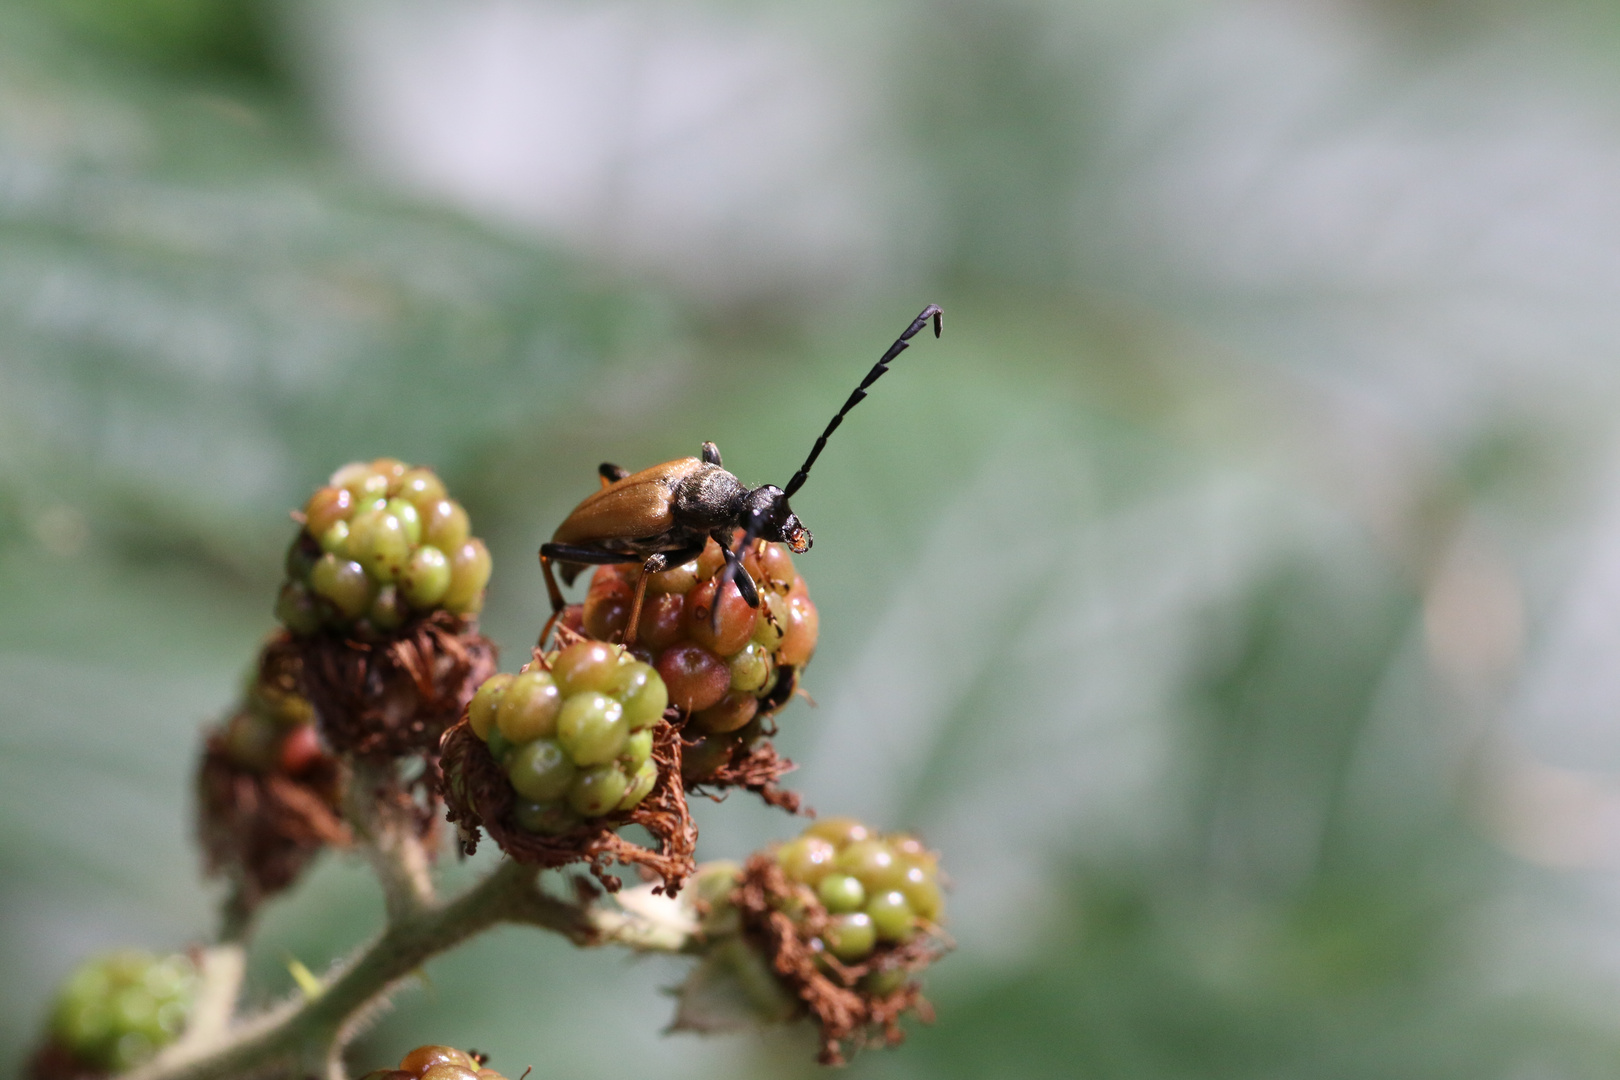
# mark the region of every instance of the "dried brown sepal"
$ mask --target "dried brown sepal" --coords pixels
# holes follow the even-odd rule
[[[803,814],[814,817],[814,811],[804,807],[799,793],[778,786],[779,778],[799,768],[792,760],[779,756],[768,736],[751,744],[739,741],[727,760],[704,777],[686,779],[686,789],[691,793],[702,794],[719,801],[726,789],[743,788],[756,794],[767,804],[793,814]]]
[[[315,708],[322,735],[335,751],[391,760],[413,754],[432,755],[445,731],[458,721],[479,685],[496,671],[496,647],[477,630],[476,620],[436,610],[387,636],[368,641],[332,633],[287,637],[275,646],[293,650],[303,664],[302,689]]]
[[[462,851],[470,855],[479,843],[479,829],[486,830],[502,850],[519,862],[550,868],[583,862],[608,892],[618,891],[619,880],[606,872],[613,861],[643,868],[663,881],[657,890],[673,896],[693,871],[697,834],[680,781],[680,737],[667,718],[655,726],[652,759],[658,768],[658,780],[651,792],[633,809],[592,819],[573,831],[552,837],[528,832],[509,820],[516,796],[499,765],[465,719],[445,733],[440,752],[441,788],[451,822],[456,823]],[[616,830],[627,824],[641,825],[658,844],[657,851],[625,840]]]
[[[324,846],[347,846],[353,839],[339,812],[343,772],[337,760],[328,754],[294,777],[280,773],[261,774],[237,765],[227,752],[222,729],[208,736],[197,776],[198,814],[197,828],[207,876],[227,876],[238,885],[237,903],[247,911],[291,884]]]
[[[947,952],[950,942],[933,927],[904,944],[881,944],[866,961],[845,965],[812,944],[826,929],[831,918],[812,889],[789,881],[772,855],[758,852],[749,859],[730,898],[741,914],[745,936],[765,955],[776,973],[820,1026],[821,1048],[818,1060],[827,1066],[844,1064],[844,1043],[856,1048],[877,1044],[896,1045],[905,1037],[899,1018],[909,1011],[927,1023],[933,1020],[933,1009],[921,995],[920,985],[910,978],[890,994],[874,995],[858,986],[863,977],[876,972],[902,972],[914,976]],[[800,914],[797,922],[786,913],[789,909]]]
[[[66,1048],[51,1040],[41,1046],[30,1058],[24,1068],[23,1075],[26,1080],[95,1080],[109,1075],[108,1071],[84,1062]]]

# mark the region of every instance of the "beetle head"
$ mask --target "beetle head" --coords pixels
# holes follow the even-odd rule
[[[765,485],[750,492],[747,498],[745,525],[752,534],[767,540],[785,543],[794,554],[802,554],[812,547],[812,535],[792,511],[785,493],[774,485]]]

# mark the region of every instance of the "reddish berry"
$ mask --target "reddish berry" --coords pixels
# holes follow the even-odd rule
[[[692,719],[698,730],[711,734],[721,734],[735,731],[747,725],[754,717],[758,709],[758,699],[751,694],[731,691],[716,704],[695,713]]]
[[[798,667],[804,666],[814,653],[819,634],[819,616],[813,603],[807,597],[791,596],[788,605],[788,617],[786,631],[778,653],[782,663]]]
[[[717,585],[711,580],[699,584],[687,595],[684,616],[684,627],[687,637],[721,656],[729,656],[742,649],[752,634],[757,612],[744,601],[734,581],[729,582],[721,595],[719,624],[716,630],[711,617]]]
[[[638,641],[642,642],[655,651],[662,651],[679,642],[684,634],[685,598],[671,593],[645,596],[641,614],[638,621]]]
[[[610,641],[620,638],[628,624],[630,610],[633,603],[633,591],[620,576],[599,572],[594,576],[583,606],[582,623],[587,635],[600,641]]]
[[[658,658],[656,667],[667,688],[670,702],[688,712],[696,712],[719,702],[729,690],[730,675],[728,666],[712,652],[696,644],[681,644],[664,651]]]
[[[304,724],[295,728],[286,736],[281,745],[279,763],[281,771],[294,776],[301,774],[322,760],[325,756],[313,724]]]
[[[306,530],[310,536],[318,538],[325,534],[334,524],[347,521],[354,509],[355,501],[353,493],[344,488],[324,487],[315,492],[306,505],[304,511]]]

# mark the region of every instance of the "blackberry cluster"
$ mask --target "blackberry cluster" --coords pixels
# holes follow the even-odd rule
[[[263,677],[257,668],[247,680],[241,706],[227,721],[221,734],[221,744],[228,761],[237,768],[261,775],[279,774],[295,777],[305,774],[327,757],[316,733],[314,708],[296,689],[296,673],[285,679]]]
[[[124,950],[93,958],[76,969],[59,992],[49,1026],[54,1051],[93,1071],[112,1073],[126,1071],[146,1061],[181,1034],[190,1016],[198,976],[191,961],[184,955],[157,956],[139,950]]]
[[[244,689],[242,701],[226,722],[207,736],[196,779],[198,831],[209,875],[227,875],[236,885],[235,901],[246,914],[272,894],[289,887],[311,860],[328,844],[346,845],[351,838],[339,811],[342,771],[337,759],[321,744],[311,703],[299,692],[302,662],[284,646],[287,635],[279,634],[268,643]]]
[[[303,529],[286,554],[287,579],[277,600],[276,617],[294,634],[311,635],[325,629],[365,636],[392,633],[420,614],[440,610],[456,615],[471,615],[480,610],[491,569],[490,555],[482,541],[471,536],[468,514],[429,468],[410,468],[394,458],[380,458],[372,462],[344,465],[310,498],[303,511]]]
[[[697,560],[649,576],[632,650],[655,666],[668,688],[671,703],[691,716],[684,729],[683,776],[690,783],[700,783],[765,733],[763,721],[789,699],[797,685],[798,672],[811,660],[820,630],[817,612],[785,546],[759,540],[742,558],[758,589],[761,603],[756,610],[748,605],[733,581],[719,596],[719,622],[712,619],[717,590],[715,575],[724,565],[724,554],[712,538]],[[579,616],[583,634],[606,642],[624,638],[641,568],[632,564],[597,568]]]
[[[500,1072],[483,1067],[482,1055],[470,1054],[448,1046],[430,1044],[417,1047],[404,1056],[396,1069],[381,1069],[366,1074],[360,1080],[508,1080]]]
[[[669,702],[666,687],[658,672],[617,645],[582,640],[546,658],[545,664],[533,662],[517,674],[498,674],[485,681],[475,694],[468,710],[468,724],[503,770],[517,797],[509,817],[518,827],[533,833],[553,836],[572,831],[587,819],[633,809],[652,791],[659,777],[652,755],[655,727]]]
[[[878,835],[852,818],[834,818],[815,822],[797,839],[750,857],[727,900],[739,914],[745,940],[766,960],[776,979],[820,1025],[822,1064],[842,1064],[845,1044],[898,1043],[905,1037],[899,1020],[909,1012],[930,1020],[933,1014],[915,977],[950,947],[939,927],[943,907],[936,856],[913,837],[904,834]]]
[[[820,932],[810,938],[812,949],[821,949],[845,964],[864,962],[883,946],[907,944],[926,926],[939,923],[943,907],[936,856],[914,838],[904,834],[877,836],[853,818],[830,818],[813,823],[799,837],[775,850],[776,860],[789,881],[812,888],[830,918]]]

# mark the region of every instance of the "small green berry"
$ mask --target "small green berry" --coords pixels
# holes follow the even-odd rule
[[[815,886],[830,872],[836,855],[836,847],[824,837],[804,835],[779,847],[776,852],[776,858],[784,873],[792,880]]]
[[[410,551],[410,545],[404,525],[398,517],[384,509],[357,516],[351,523],[348,550],[350,557],[361,564],[369,575],[379,582],[390,582],[396,580],[404,570]]]
[[[496,722],[496,713],[504,692],[517,677],[511,674],[502,673],[492,676],[481,684],[469,705],[469,723],[473,731],[480,739],[487,740]]]
[[[771,663],[769,651],[756,641],[750,641],[743,649],[729,659],[728,664],[730,671],[731,689],[736,692],[756,694],[764,690],[771,674]]]
[[[617,809],[622,811],[631,809],[643,801],[656,785],[658,777],[658,771],[654,762],[646,760],[637,767],[631,777],[629,786],[625,794],[618,804]]]
[[[892,851],[886,843],[878,839],[866,839],[852,842],[840,851],[834,867],[839,871],[857,877],[870,891],[898,887],[904,879],[904,866],[896,860]]]
[[[405,499],[396,497],[389,500],[385,510],[399,519],[407,537],[408,544],[413,548],[422,542],[422,525],[420,515],[415,505]]]
[[[910,939],[915,929],[915,916],[904,894],[897,890],[890,890],[878,894],[865,904],[865,911],[871,918],[879,940],[902,943]]]
[[[643,728],[628,735],[618,757],[627,770],[635,770],[650,759],[653,743],[653,731],[649,728]]]
[[[761,603],[753,630],[751,640],[759,644],[768,652],[774,652],[780,645],[788,628],[789,608],[786,598],[768,589],[761,594]]]
[[[321,624],[320,612],[308,588],[300,582],[290,581],[284,583],[278,595],[274,616],[290,631],[296,634],[305,635],[313,633],[319,629]]]
[[[373,625],[380,630],[387,632],[398,629],[408,617],[410,613],[395,585],[390,584],[379,589],[366,615]]]
[[[397,490],[397,486],[409,467],[397,458],[387,457],[379,457],[371,462],[369,466],[372,472],[382,476],[387,484],[386,491],[390,494]]]
[[[340,520],[334,523],[319,535],[319,544],[323,552],[331,553],[346,558],[349,544],[350,526],[348,522]]]
[[[662,679],[653,667],[639,660],[622,664],[612,693],[623,702],[626,720],[632,731],[649,728],[660,720],[668,704],[668,692]]]
[[[938,884],[929,877],[919,881],[907,881],[899,887],[911,908],[918,917],[931,922],[937,922],[943,907],[943,899]]]
[[[554,736],[557,731],[557,719],[561,704],[561,696],[551,674],[538,668],[520,674],[509,684],[501,697],[496,714],[496,724],[505,737],[515,743]]]
[[[805,829],[803,835],[820,837],[841,848],[848,844],[868,839],[872,835],[865,825],[852,817],[833,817],[819,819]]]
[[[405,471],[397,486],[397,496],[415,504],[419,511],[424,507],[445,498],[447,493],[444,484],[432,470],[425,468],[415,468]]]
[[[492,562],[488,550],[480,539],[472,538],[450,552],[451,581],[440,603],[445,609],[458,614],[472,614],[481,607],[483,592],[491,574]]]
[[[621,703],[601,693],[588,692],[573,695],[563,702],[556,723],[557,737],[574,761],[582,765],[601,765],[612,761],[623,750],[628,733]]]
[[[578,642],[560,651],[550,666],[561,692],[565,697],[586,692],[614,693],[621,679],[620,650],[606,643],[586,640]]]
[[[431,608],[440,602],[449,588],[451,580],[451,569],[449,561],[442,551],[430,545],[423,545],[412,553],[401,578],[401,584],[406,598],[411,605],[419,609]]]
[[[823,877],[817,888],[817,894],[829,912],[837,914],[853,912],[861,909],[866,904],[866,891],[859,879],[843,873],[831,873]]]
[[[467,513],[457,501],[449,499],[441,499],[419,508],[422,518],[422,541],[448,553],[457,549],[467,541],[470,535],[470,523]]]
[[[372,597],[372,584],[360,563],[327,553],[311,568],[310,585],[314,593],[332,603],[342,616],[352,619],[361,615],[369,608]]]
[[[613,765],[603,764],[584,770],[575,779],[568,796],[569,805],[582,816],[593,817],[611,812],[625,796],[629,788],[629,782],[625,774]]]
[[[506,761],[507,774],[512,787],[524,797],[539,802],[550,802],[564,798],[568,793],[578,771],[575,763],[555,740],[542,738],[518,746]]]
[[[828,951],[840,960],[849,963],[857,962],[871,953],[876,944],[876,932],[871,918],[863,912],[837,915],[832,919],[824,937]]]

